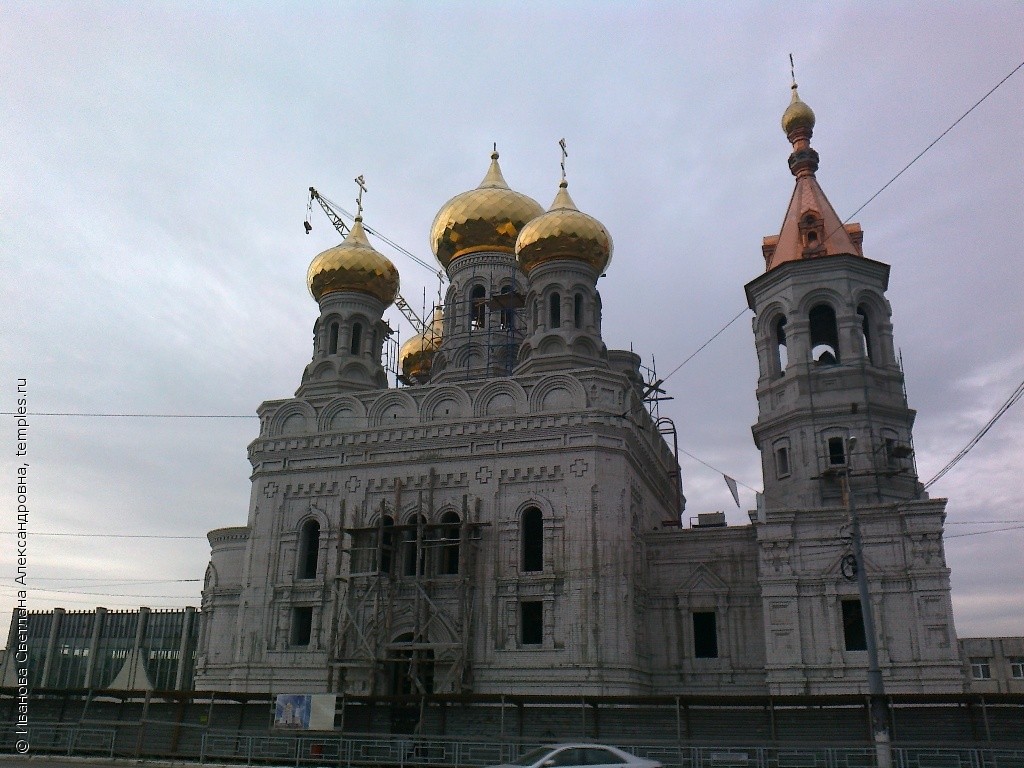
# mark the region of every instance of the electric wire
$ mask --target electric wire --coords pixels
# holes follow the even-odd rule
[[[57,532],[38,532],[33,530],[30,534],[34,537],[75,537],[117,539],[187,539],[191,540],[206,539],[206,536],[196,535],[147,534],[129,534],[95,533]],[[16,535],[17,531],[9,530],[2,530],[0,535]]]
[[[1024,396],[1024,381],[1021,382],[1007,400],[1003,403],[992,417],[957,454],[934,476],[924,484],[924,489],[928,488],[940,479],[961,461],[980,441],[1003,415],[1017,402]]]

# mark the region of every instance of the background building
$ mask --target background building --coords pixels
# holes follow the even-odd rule
[[[50,612],[34,611],[28,613],[28,680],[30,688],[148,690],[191,690],[199,622],[195,608],[180,610],[153,610],[143,607],[138,610],[112,611],[99,607],[92,611],[66,611],[59,607]],[[0,679],[6,688],[18,685],[14,654],[7,653],[4,659]],[[8,640],[8,648],[16,647],[17,613],[14,614]]]

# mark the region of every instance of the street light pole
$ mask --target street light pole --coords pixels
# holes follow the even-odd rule
[[[848,449],[846,467],[842,474],[844,495],[851,529],[860,604],[865,634],[868,663],[867,677],[869,696],[871,721],[876,751],[878,768],[892,768],[892,757],[888,718],[883,682],[878,659],[877,639],[870,600],[866,570],[864,564],[859,521],[850,483],[850,460],[857,441],[856,437],[850,436],[847,442]]]

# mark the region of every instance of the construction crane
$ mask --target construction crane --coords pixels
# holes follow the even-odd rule
[[[335,204],[321,196],[314,187],[309,187],[309,198],[307,209],[307,216],[304,222],[304,227],[307,234],[311,233],[312,227],[310,220],[312,205],[315,201],[322,209],[338,232],[344,237],[348,234],[350,228],[342,218],[342,212],[351,218],[351,215],[341,209]],[[417,333],[423,333],[428,326],[414,311],[404,298],[399,293],[395,299],[394,304],[413,327]],[[390,245],[404,254],[420,265],[434,273],[443,284],[445,274],[384,236],[364,224],[364,229]]]

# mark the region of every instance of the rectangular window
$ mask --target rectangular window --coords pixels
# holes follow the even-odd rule
[[[313,607],[294,607],[292,613],[292,620],[290,638],[290,645],[295,646],[308,646],[311,640],[312,618]]]
[[[693,612],[692,617],[694,640],[694,657],[699,658],[718,658],[716,613],[710,612]]]
[[[1024,679],[1024,657],[1010,657],[1009,660],[1010,665],[1011,677],[1015,679]]]
[[[841,601],[845,649],[849,651],[862,651],[868,648],[861,604],[859,599],[845,599]]]
[[[829,463],[832,465],[846,465],[846,458],[843,438],[839,437],[828,438],[827,447],[828,445]]]
[[[521,645],[541,645],[543,641],[543,603],[539,601],[525,601],[520,604],[521,614]]]
[[[777,477],[782,478],[790,475],[789,454],[788,447],[778,447],[776,450],[776,461]]]
[[[970,661],[972,678],[976,680],[984,680],[991,679],[990,659],[987,657],[971,657]]]

